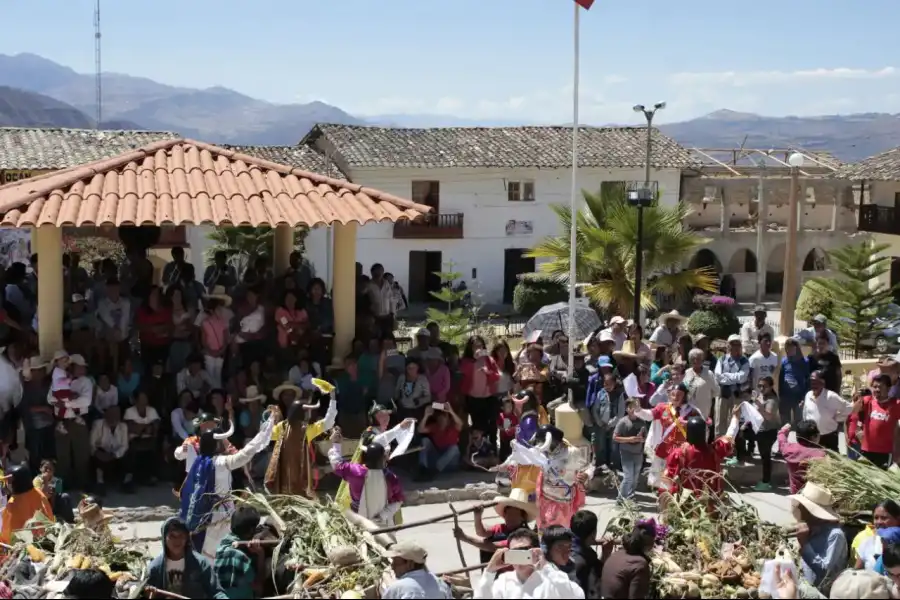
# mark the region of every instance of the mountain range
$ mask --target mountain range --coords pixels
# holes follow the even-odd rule
[[[291,145],[297,143],[315,122],[406,127],[519,125],[524,123],[464,119],[450,115],[400,114],[360,118],[325,103],[277,104],[253,98],[223,87],[195,89],[167,85],[145,78],[115,73],[104,73],[102,79],[103,112],[101,127],[108,129],[138,129],[177,132],[184,136],[210,142],[240,145]],[[720,110],[700,118],[660,126],[661,130],[686,146],[729,149],[740,146],[763,149],[793,147],[829,152],[843,161],[858,160],[900,145],[900,115],[877,113],[807,117],[771,117],[725,110]],[[96,118],[96,78],[33,54],[0,55],[0,126],[70,127],[93,128]]]

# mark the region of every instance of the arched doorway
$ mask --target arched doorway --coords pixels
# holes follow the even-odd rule
[[[757,258],[754,252],[746,248],[741,248],[730,259],[728,267],[728,272],[733,273],[749,273],[757,271]]]
[[[812,248],[806,256],[803,262],[802,269],[804,271],[824,271],[827,267],[827,257],[824,251],[819,248]]]
[[[691,260],[689,264],[689,269],[710,268],[715,271],[717,275],[723,271],[721,263],[715,254],[710,249],[703,248],[698,251]]]
[[[785,262],[785,253],[786,249],[784,243],[780,243],[769,252],[766,267],[766,276],[765,293],[768,295],[780,295],[783,290],[783,285]]]

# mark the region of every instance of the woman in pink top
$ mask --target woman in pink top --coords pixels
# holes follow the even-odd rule
[[[222,388],[222,374],[225,356],[230,344],[230,334],[229,330],[230,324],[226,316],[226,309],[231,299],[226,296],[207,296],[206,303],[208,315],[201,324],[201,339],[203,350],[205,369],[212,380],[214,387]]]
[[[425,363],[425,375],[428,380],[431,394],[431,398],[434,403],[445,403],[451,387],[451,379],[450,372],[444,361],[443,355],[440,349],[436,347],[432,347],[423,353],[423,359]]]
[[[466,411],[471,416],[473,428],[482,431],[485,437],[490,439],[492,444],[496,444],[497,432],[496,422],[500,411],[500,405],[496,396],[498,383],[501,375],[498,366],[487,350],[484,339],[480,336],[471,336],[467,342],[460,362],[461,378],[461,391],[465,398]]]
[[[282,303],[275,311],[275,319],[277,327],[277,335],[279,347],[284,350],[289,364],[293,364],[296,359],[296,349],[300,344],[307,330],[309,321],[306,311],[298,305],[298,298],[295,290],[285,290]]]

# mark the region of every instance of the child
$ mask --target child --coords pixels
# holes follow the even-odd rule
[[[762,480],[753,488],[758,492],[772,491],[771,479],[772,463],[772,448],[775,442],[781,425],[779,407],[779,399],[774,389],[774,380],[770,375],[759,378],[757,392],[754,396],[755,406],[763,417],[763,422],[758,432],[753,432],[752,428],[746,429],[746,435],[755,440],[760,454],[762,465]]]
[[[119,404],[119,393],[117,387],[112,385],[110,376],[106,373],[103,373],[98,376],[96,394],[94,404],[95,410],[102,415],[108,407]]]
[[[63,492],[63,483],[61,479],[55,476],[55,462],[51,460],[43,460],[40,465],[40,474],[34,478],[33,483],[34,487],[41,490],[51,504],[54,515],[58,520],[67,523],[74,523],[74,516],[73,509],[69,495]]]
[[[626,415],[619,419],[615,427],[612,438],[619,446],[623,478],[618,494],[617,503],[622,503],[627,500],[632,500],[636,491],[639,481],[643,464],[644,450],[644,443],[647,431],[647,424],[638,418],[636,413],[641,407],[640,400],[636,398],[631,398],[626,401]]]
[[[519,423],[519,417],[516,415],[513,400],[507,397],[503,401],[502,406],[502,410],[497,420],[497,426],[499,435],[500,447],[500,462],[504,461],[511,455],[511,441],[515,439],[516,433]]]
[[[496,448],[491,445],[488,439],[481,430],[475,429],[471,429],[469,437],[469,442],[464,459],[465,464],[472,468],[490,469],[498,464]]]
[[[49,402],[54,408],[54,416],[57,421],[56,431],[63,435],[67,434],[64,422],[67,411],[66,403],[78,395],[71,390],[71,378],[68,372],[70,358],[67,352],[63,350],[59,350],[54,354],[53,365],[53,369],[51,375],[51,385]]]

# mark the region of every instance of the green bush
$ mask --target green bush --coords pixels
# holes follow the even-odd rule
[[[735,333],[740,330],[740,324],[737,318],[731,310],[711,309],[700,309],[694,311],[689,317],[687,325],[688,330],[692,335],[704,334],[713,339],[727,339],[729,335]]]
[[[519,314],[530,318],[543,306],[568,300],[568,289],[562,284],[549,280],[523,279],[514,288],[513,302],[514,310]]]
[[[799,320],[804,320],[808,321],[817,315],[821,314],[832,320],[834,309],[834,301],[832,295],[823,287],[818,283],[814,281],[808,281],[803,286],[799,295],[795,312],[795,318]]]

